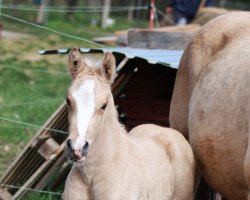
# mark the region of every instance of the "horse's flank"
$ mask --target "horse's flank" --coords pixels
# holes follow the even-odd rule
[[[250,49],[250,13],[246,12],[237,12],[221,16],[211,21],[201,29],[187,47],[183,55],[177,75],[170,111],[170,123],[171,127],[183,133],[189,139],[196,158],[199,169],[206,180],[214,189],[228,199],[233,200],[243,199],[242,200],[250,199],[250,150],[249,146],[250,96],[250,67],[249,55]]]

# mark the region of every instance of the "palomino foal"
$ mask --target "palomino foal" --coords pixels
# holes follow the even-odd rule
[[[68,67],[73,80],[68,92],[67,100],[69,111],[69,126],[70,134],[66,144],[67,158],[73,162],[72,169],[67,179],[63,196],[63,200],[142,200],[146,199],[151,200],[191,200],[193,197],[193,190],[195,163],[193,153],[188,143],[180,133],[172,129],[164,128],[154,125],[142,125],[135,128],[128,134],[118,121],[110,86],[114,79],[115,71],[115,57],[110,53],[106,53],[102,62],[98,64],[83,61],[80,54],[76,48],[70,51]]]

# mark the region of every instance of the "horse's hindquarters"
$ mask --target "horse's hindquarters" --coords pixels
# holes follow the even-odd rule
[[[230,200],[247,199],[247,193],[248,189],[244,175],[244,162],[248,145],[246,127],[246,118],[244,109],[246,96],[245,90],[247,81],[244,80],[244,70],[238,66],[228,66],[231,68],[226,68],[218,67],[218,63],[215,62],[214,65],[210,66],[210,71],[197,82],[191,97],[189,107],[190,111],[189,116],[189,136],[190,142],[197,160],[198,167],[206,180],[216,190]],[[226,63],[222,63],[221,66],[226,65]]]

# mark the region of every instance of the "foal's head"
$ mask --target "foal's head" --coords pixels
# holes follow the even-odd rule
[[[69,121],[69,130],[70,134],[66,144],[67,155],[70,160],[78,162],[83,161],[87,154],[89,147],[95,139],[98,126],[101,120],[109,101],[112,96],[110,86],[114,79],[115,71],[115,57],[110,53],[105,54],[102,62],[96,63],[90,62],[90,60],[83,60],[80,54],[76,48],[71,50],[69,55],[68,68],[72,78],[72,83],[68,90],[68,94],[66,100],[68,105],[69,115],[68,119]]]

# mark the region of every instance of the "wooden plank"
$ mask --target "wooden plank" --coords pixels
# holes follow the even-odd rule
[[[22,161],[26,159],[29,155],[29,153],[32,151],[30,150],[32,149],[28,148],[25,154],[21,157],[20,157],[19,161],[21,162],[17,162],[15,166],[13,166],[12,170],[8,172],[10,173],[6,174],[5,179],[1,181],[1,183],[8,184],[10,184],[11,183],[13,178],[14,178],[13,174],[17,172],[17,170],[23,162]]]
[[[54,139],[50,138],[48,138],[39,149],[38,152],[41,156],[42,156],[47,160],[49,159],[52,154],[56,151],[59,146],[59,145]]]
[[[48,160],[42,164],[39,168],[25,183],[22,187],[24,187],[22,188],[20,188],[14,195],[14,199],[20,199],[26,192],[26,190],[22,189],[25,188],[30,187],[32,183],[34,183],[37,179],[42,172],[43,174],[43,172],[48,166],[52,161],[53,160]]]
[[[62,152],[64,148],[64,144],[63,144],[61,145],[60,145],[58,149],[57,149],[55,153],[50,156],[50,159],[45,161],[25,183],[22,188],[31,187],[34,182],[40,177],[49,166],[51,164],[56,161],[56,159],[61,152]],[[28,191],[26,191],[23,189],[19,189],[14,195],[14,199],[19,199]]]
[[[142,29],[146,31],[149,30],[147,31],[162,32],[174,32],[174,33],[178,32],[187,33],[192,32],[190,33],[195,33],[200,30],[201,26],[202,25],[196,24],[187,24],[189,25],[177,26],[168,26],[152,29],[154,30],[146,29]]]
[[[114,83],[113,83],[112,87],[112,91],[115,91],[117,88],[125,78],[127,76],[124,74],[122,74],[119,76],[118,77]]]
[[[64,164],[62,163],[65,163],[67,159],[65,153],[62,153],[56,161],[48,170],[39,181],[36,185],[35,188],[36,189],[43,189],[48,183],[55,172],[59,170],[58,169]]]
[[[115,100],[116,104],[120,105],[129,106],[129,105],[136,106],[140,106],[144,105],[143,106],[147,105],[147,106],[159,108],[159,107],[163,109],[169,109],[170,103],[170,101],[163,99],[152,100],[134,99],[129,99],[123,98],[125,99],[117,99]]]
[[[49,127],[49,124],[51,124],[51,122],[55,121],[55,119],[58,115],[62,109],[65,109],[66,105],[65,101],[57,110],[57,111],[52,114],[52,115],[43,126],[37,133],[29,142],[22,151],[17,157],[7,170],[3,175],[0,180],[1,183],[5,183],[6,182],[5,179],[10,176],[8,175],[13,173],[12,172],[12,171],[22,158],[25,154],[25,153],[32,144],[35,139],[41,134],[44,132],[44,127]]]
[[[13,180],[14,180],[11,184],[19,185],[24,183],[35,171],[43,161],[40,156],[39,158],[36,151],[34,151],[32,157],[32,159],[30,159],[23,163],[23,168],[20,167],[19,170],[16,175],[15,175]]]
[[[111,46],[112,46],[116,45],[117,40],[117,36],[110,36],[106,37],[96,37],[91,40],[97,43],[106,45]]]
[[[0,200],[13,200],[13,197],[12,196],[6,189],[0,188]]]
[[[128,46],[134,48],[138,48],[159,49],[165,49],[174,50],[185,49],[185,48],[194,35],[194,33],[172,32],[166,32],[162,31],[158,32],[154,31],[142,30],[133,29],[128,32]]]
[[[128,56],[127,58],[126,56],[119,64],[116,69],[116,73],[120,73],[118,72],[126,65],[129,60]]]
[[[137,107],[139,106],[134,106],[130,105],[132,106],[127,106],[121,107],[121,112],[127,113],[128,112],[138,112],[142,113],[155,114],[164,115],[168,116],[169,111],[169,107],[166,106],[164,110],[162,107],[158,107],[142,106],[144,105]]]
[[[125,77],[123,81],[121,81],[121,83],[117,86],[115,90],[112,90],[112,92],[115,99],[118,95],[120,95],[122,91],[123,91],[130,79],[134,74],[134,71],[132,71],[128,73]]]
[[[63,182],[65,182],[66,178],[68,175],[71,169],[72,165],[68,162],[66,161],[63,166],[63,170],[62,171],[57,178],[52,184],[51,186],[50,184],[51,189],[54,190],[58,188],[62,183]]]
[[[127,112],[126,114],[128,119],[143,120],[143,121],[158,122],[164,123],[166,122],[167,124],[169,117],[165,115],[151,114],[146,113],[134,112]]]
[[[141,93],[137,92],[139,93],[133,92],[135,93],[126,93],[126,98],[131,99],[142,99],[146,100],[144,99],[150,100],[148,99],[153,100],[159,98],[161,98],[162,94],[158,92],[157,94],[157,92]]]
[[[29,160],[34,157],[34,156],[36,152],[37,151],[33,151],[35,150],[31,148],[30,150],[31,150],[28,155],[27,160],[24,160],[23,160],[18,168],[14,169],[13,168],[13,173],[10,177],[9,175],[9,179],[8,183],[11,184],[17,184],[19,180],[19,178],[23,175],[24,175],[25,170],[28,166],[29,168],[29,165],[27,165],[27,161],[28,159]]]

